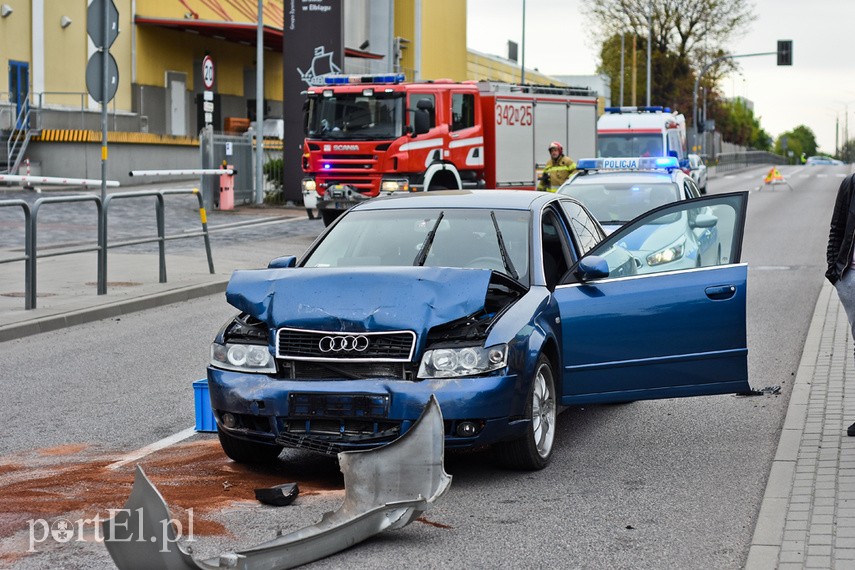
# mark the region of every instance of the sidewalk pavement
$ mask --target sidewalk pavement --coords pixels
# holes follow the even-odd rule
[[[169,242],[166,247],[166,283],[159,283],[159,261],[157,253],[124,253],[121,248],[109,250],[107,260],[107,295],[97,295],[97,254],[93,251],[37,259],[36,309],[25,310],[25,270],[23,261],[0,265],[0,342],[125,314],[171,303],[223,292],[233,271],[237,269],[264,268],[272,258],[290,254],[299,255],[310,245],[322,227],[318,221],[310,232],[239,242],[212,238],[212,256],[215,273],[210,273],[202,238],[197,238],[198,246],[177,248]],[[278,212],[277,220],[271,221],[269,211],[260,214],[258,227],[273,228],[272,224],[296,225],[307,220],[304,209],[294,208]],[[22,254],[19,250],[0,251],[0,258],[12,258]]]
[[[848,320],[832,285],[824,280],[808,333],[776,453],[772,464],[747,561],[746,570],[813,568],[855,568],[855,439],[845,435],[845,427],[855,419],[855,388],[846,386],[845,379],[853,376],[854,370]]]
[[[845,436],[845,426],[855,418],[855,387],[846,392],[844,378],[855,374],[847,317],[832,286],[826,281],[818,298],[752,540],[745,569],[754,570],[797,568],[855,568],[855,439]],[[158,254],[108,253],[108,294],[96,295],[96,253],[75,254],[39,260],[37,309],[24,310],[24,263],[7,264],[0,274],[0,342],[224,291],[233,269],[265,267],[269,260],[284,253],[301,253],[315,237],[309,233],[292,237],[218,246],[213,252],[216,273],[210,275],[204,251],[166,255],[168,283],[158,283]],[[303,210],[294,210],[283,223],[306,219]]]

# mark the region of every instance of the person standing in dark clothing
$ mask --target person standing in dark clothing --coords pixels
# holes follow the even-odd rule
[[[855,249],[853,245],[855,241],[855,204],[853,200],[853,190],[855,190],[855,175],[850,175],[844,179],[839,188],[831,220],[827,250],[827,269],[825,276],[834,285],[848,318],[853,335],[855,338],[855,270]],[[847,428],[847,436],[855,436],[855,422]]]

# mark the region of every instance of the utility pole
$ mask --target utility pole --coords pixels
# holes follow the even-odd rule
[[[625,68],[624,61],[625,63],[625,35],[622,31],[621,36],[621,47],[620,70],[620,106],[624,106],[624,90]]]
[[[648,35],[647,50],[646,83],[646,105],[651,107],[651,67],[652,21],[652,0],[650,0],[648,7]]]
[[[521,84],[525,84],[525,20],[526,4],[526,0],[523,0],[522,5],[522,29],[521,52]]]
[[[636,37],[635,33],[633,31],[632,42],[632,70],[631,77],[632,81],[631,90],[631,105],[634,106],[636,105],[636,97],[637,75],[637,60]]]

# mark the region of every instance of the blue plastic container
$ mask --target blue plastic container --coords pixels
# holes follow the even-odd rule
[[[207,379],[202,379],[193,382],[195,407],[195,421],[196,419],[195,430],[198,432],[215,432],[217,431],[215,418],[211,406]]]

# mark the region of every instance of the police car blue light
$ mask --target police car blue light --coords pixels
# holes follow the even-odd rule
[[[610,158],[580,159],[577,163],[578,170],[669,170],[679,168],[678,160],[674,157],[616,157]]]

